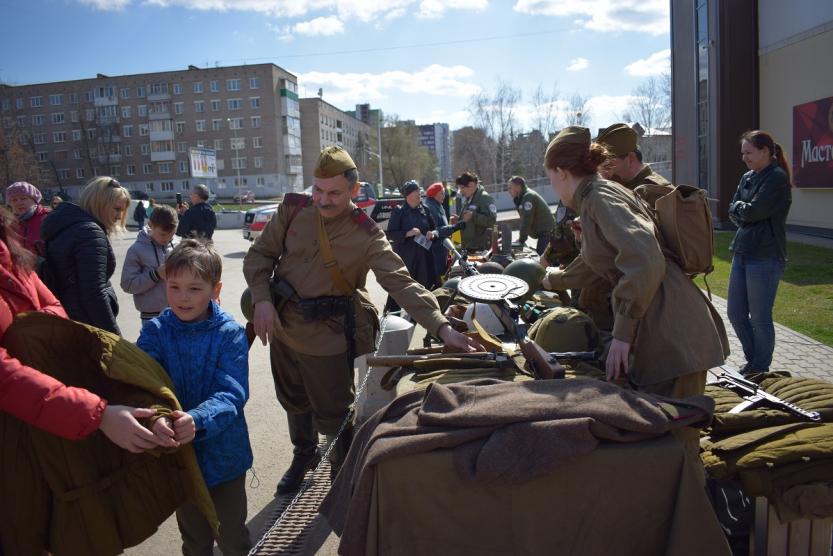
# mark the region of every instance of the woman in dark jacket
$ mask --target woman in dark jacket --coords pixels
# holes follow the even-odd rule
[[[401,190],[406,202],[392,210],[387,229],[387,235],[392,244],[393,249],[402,259],[412,278],[426,288],[431,290],[436,286],[437,277],[431,252],[418,243],[424,240],[431,240],[426,236],[436,228],[434,220],[425,204],[421,202],[419,185],[414,181],[407,181]],[[398,311],[399,307],[390,295],[385,308],[385,312]]]
[[[739,227],[729,249],[733,254],[727,300],[728,317],[742,345],[747,364],[741,369],[744,373],[767,372],[772,361],[775,339],[772,311],[779,282],[784,271],[786,259],[786,220],[791,204],[791,173],[782,148],[765,131],[749,131],[741,137],[741,157],[749,169],[742,177],[729,208],[729,218]]]
[[[47,265],[50,278],[48,285],[61,302],[70,318],[120,335],[116,319],[119,308],[116,294],[110,282],[116,266],[115,256],[108,237],[124,230],[130,198],[128,191],[111,177],[99,177],[90,181],[82,190],[79,205],[67,202],[61,203],[44,221],[40,233],[45,243]]]

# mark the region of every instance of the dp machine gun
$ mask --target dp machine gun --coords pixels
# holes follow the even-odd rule
[[[476,302],[487,303],[495,306],[496,314],[504,328],[511,333],[523,353],[528,368],[538,379],[564,378],[564,370],[555,357],[533,342],[528,336],[526,327],[519,319],[520,307],[511,301],[527,293],[529,286],[524,281],[512,276],[497,274],[479,274],[474,264],[458,251],[449,239],[445,239],[442,243],[460,265],[465,275],[458,284],[458,291],[464,296]]]
[[[763,405],[791,413],[805,419],[816,422],[821,420],[820,414],[815,411],[809,411],[767,392],[757,384],[753,382],[726,372],[723,372],[717,376],[717,384],[722,387],[733,391],[742,397],[744,401],[732,408],[729,413],[739,413],[754,406]]]

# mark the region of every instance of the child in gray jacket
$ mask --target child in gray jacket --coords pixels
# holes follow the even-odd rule
[[[178,222],[178,217],[174,209],[166,205],[157,205],[151,214],[147,226],[141,229],[134,244],[129,248],[123,265],[120,284],[124,291],[133,295],[135,307],[139,310],[143,324],[156,316],[168,306],[164,282],[165,278],[165,259],[175,246],[174,237]]]

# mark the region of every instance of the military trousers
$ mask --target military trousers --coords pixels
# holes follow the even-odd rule
[[[287,413],[295,415],[311,412],[317,431],[326,435],[335,434],[348,413],[355,397],[354,370],[352,361],[348,364],[348,353],[344,353],[330,356],[317,356],[298,353],[276,339],[270,345],[270,362],[278,400]]]
[[[249,553],[251,546],[250,534],[246,525],[247,509],[247,498],[245,486],[245,472],[238,477],[210,488],[209,492],[215,507],[219,522],[219,537],[218,544],[223,556],[244,556]],[[196,506],[192,502],[188,502],[176,510],[176,518],[183,542],[182,549],[184,556],[213,556],[214,536],[209,523]]]

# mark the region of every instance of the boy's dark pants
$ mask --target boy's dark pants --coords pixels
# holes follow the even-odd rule
[[[215,506],[220,525],[220,538],[218,544],[224,556],[245,556],[251,548],[251,542],[246,524],[247,510],[247,500],[245,488],[245,473],[237,478],[210,488],[209,492]],[[176,518],[183,542],[182,551],[184,556],[213,556],[214,539],[209,523],[195,505],[189,502],[176,510]]]

